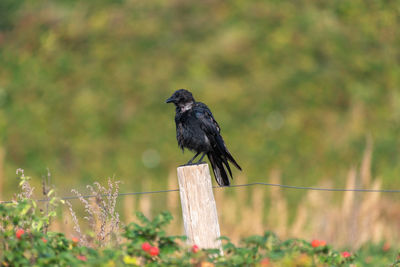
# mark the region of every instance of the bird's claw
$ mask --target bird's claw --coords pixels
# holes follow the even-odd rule
[[[188,162],[188,163],[181,165],[180,166],[180,167],[189,166],[195,165],[197,163]]]
[[[185,163],[187,164],[180,165],[180,167],[189,166],[197,165],[206,164],[206,162],[202,161],[200,162],[194,162],[196,163],[191,162]]]

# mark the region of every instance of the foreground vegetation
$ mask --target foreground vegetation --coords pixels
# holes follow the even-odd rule
[[[246,265],[267,266],[347,266],[351,263],[361,266],[385,266],[389,263],[393,263],[394,252],[389,248],[379,251],[377,246],[370,246],[357,252],[337,251],[323,241],[315,240],[311,242],[298,239],[293,239],[282,241],[271,232],[267,232],[262,236],[251,236],[243,239],[238,247],[230,242],[229,238],[223,236],[223,255],[218,250],[208,249],[200,249],[195,245],[188,247],[184,242],[185,236],[167,236],[164,227],[173,219],[168,212],[161,213],[151,221],[139,213],[140,224],[132,223],[124,227],[122,233],[123,241],[116,245],[106,245],[96,242],[89,245],[81,245],[78,238],[67,239],[63,233],[49,232],[44,231],[52,216],[45,216],[37,211],[35,202],[28,199],[23,199],[10,204],[4,204],[0,205],[1,227],[0,237],[1,243],[0,262],[2,266],[62,266],[130,266],[142,265],[151,266],[167,265],[186,266],[200,264],[200,266],[242,266]]]
[[[140,213],[137,213],[138,223],[133,222],[119,229],[111,228],[107,230],[107,218],[111,218],[115,227],[118,217],[111,209],[115,197],[110,194],[104,197],[110,200],[109,204],[105,203],[100,195],[96,197],[101,207],[99,215],[104,219],[99,221],[100,225],[98,231],[84,234],[79,230],[76,237],[68,238],[62,233],[54,232],[48,230],[52,220],[56,215],[55,208],[65,202],[53,196],[54,190],[47,192],[48,200],[44,208],[39,208],[38,203],[30,198],[32,191],[26,177],[22,174],[21,184],[23,191],[10,203],[4,203],[0,205],[0,266],[9,266],[110,266],[212,266],[386,266],[399,264],[397,252],[388,245],[370,245],[353,252],[342,250],[337,250],[322,240],[307,241],[299,239],[280,240],[274,233],[268,232],[260,236],[250,236],[242,239],[239,245],[232,243],[228,237],[222,237],[223,245],[223,253],[215,249],[201,249],[195,244],[189,247],[186,243],[186,236],[168,236],[164,228],[172,221],[172,216],[167,212],[162,212],[151,221]],[[94,213],[90,206],[85,206],[88,213]]]

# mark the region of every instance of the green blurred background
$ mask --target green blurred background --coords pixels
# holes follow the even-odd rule
[[[266,181],[271,169],[281,169],[283,183],[310,187],[323,179],[333,180],[335,186],[344,186],[349,167],[360,164],[368,135],[373,142],[372,174],[383,178],[385,188],[400,188],[399,140],[400,130],[400,1],[329,1],[311,0],[289,1],[188,1],[176,0],[168,1],[104,0],[98,1],[0,0],[0,146],[4,154],[2,199],[9,199],[17,189],[16,168],[23,168],[38,186],[49,168],[52,174],[52,182],[61,194],[70,194],[70,189],[111,177],[124,181],[122,192],[167,188],[167,175],[191,157],[191,153],[182,154],[175,141],[174,108],[164,102],[177,88],[189,88],[197,100],[207,103],[220,125],[227,145],[250,181]]]

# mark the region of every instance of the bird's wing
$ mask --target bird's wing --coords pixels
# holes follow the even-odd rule
[[[195,115],[197,119],[199,119],[201,123],[201,127],[205,133],[212,143],[214,147],[215,152],[219,154],[222,160],[225,164],[231,176],[232,174],[227,160],[231,161],[237,168],[241,170],[241,168],[234,159],[227,148],[223,139],[220,133],[220,128],[218,124],[214,118],[211,112],[206,105],[198,101],[197,104],[194,108]]]
[[[193,110],[197,119],[201,120],[201,126],[204,131],[208,134],[213,134],[220,133],[220,128],[218,124],[214,118],[211,112],[208,107],[204,104],[200,102],[196,102],[196,104]]]

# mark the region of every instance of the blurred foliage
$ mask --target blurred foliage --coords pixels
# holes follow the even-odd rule
[[[7,187],[18,182],[11,179],[16,168],[22,167],[39,176],[51,169],[56,187],[66,189],[115,174],[124,181],[128,191],[140,190],[139,182],[147,180],[165,189],[168,171],[190,159],[189,153],[181,154],[175,141],[174,108],[163,103],[177,88],[187,88],[193,91],[195,98],[208,104],[222,128],[222,133],[229,148],[243,168],[245,174],[253,180],[265,181],[270,169],[281,169],[284,182],[304,186],[314,184],[320,179],[334,179],[342,186],[349,166],[360,163],[366,136],[370,135],[374,142],[373,174],[384,177],[385,186],[399,186],[400,106],[400,66],[399,1],[325,1],[311,0],[289,1],[164,1],[110,0],[96,1],[2,0],[0,7],[0,143],[6,154],[4,168]]]

